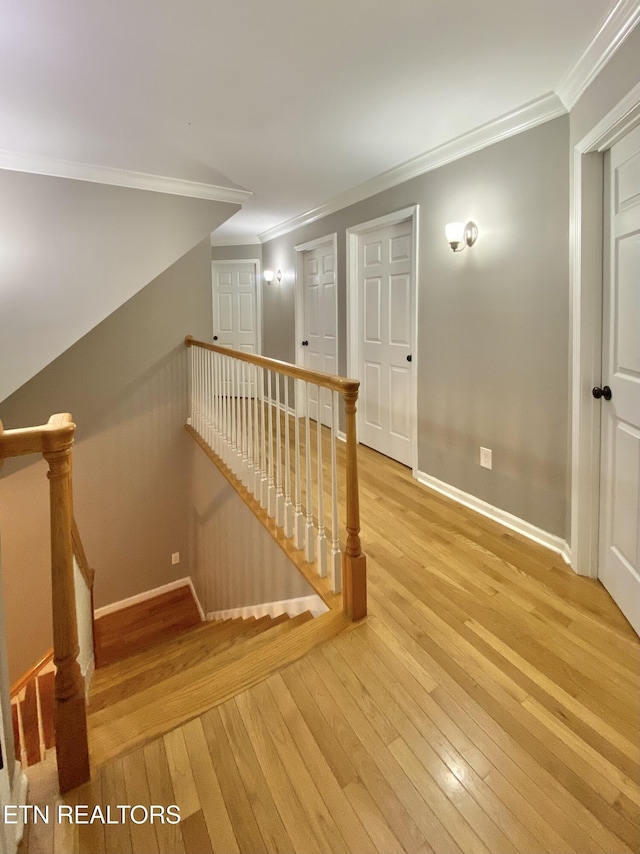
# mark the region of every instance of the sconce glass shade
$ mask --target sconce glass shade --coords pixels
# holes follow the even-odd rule
[[[478,229],[475,223],[470,221],[466,223],[458,222],[449,223],[445,227],[446,238],[454,252],[462,251],[466,247],[471,247],[476,241],[478,234]]]
[[[451,244],[459,244],[463,240],[465,225],[463,222],[453,222],[445,225],[446,240]]]
[[[263,276],[264,274],[264,280],[268,283],[266,284],[270,284],[273,282],[274,278],[274,271],[272,270],[265,270]]]

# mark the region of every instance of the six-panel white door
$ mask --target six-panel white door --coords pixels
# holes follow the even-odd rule
[[[333,241],[303,252],[304,334],[303,343],[304,367],[333,375],[337,375],[337,316],[335,260]],[[318,421],[318,392],[320,396],[320,414],[319,419],[323,425],[331,426],[331,393],[327,390],[318,390],[316,386],[308,385],[308,402],[310,417]]]
[[[359,440],[364,444],[406,465],[411,465],[411,422],[412,320],[414,316],[412,226],[408,220],[359,235],[358,243],[358,331],[360,351]]]
[[[213,299],[213,336],[217,344],[250,353],[256,353],[258,341],[257,329],[256,292],[256,266],[254,262],[222,262],[214,261],[212,265]]]
[[[608,154],[609,203],[608,208],[609,232],[608,243],[609,265],[604,277],[603,306],[603,351],[602,384],[611,388],[611,399],[599,398],[602,409],[601,484],[599,577],[635,630],[640,635],[640,127],[615,144]]]

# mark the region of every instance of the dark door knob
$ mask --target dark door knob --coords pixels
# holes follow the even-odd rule
[[[302,346],[308,346],[309,343],[308,340],[304,340],[300,343],[302,343]]]
[[[214,341],[217,341],[218,340],[218,336],[216,335],[214,335],[213,338]]]
[[[603,398],[607,401],[611,400],[612,396],[612,392],[609,386],[605,385],[604,387],[594,387],[592,390],[592,394],[594,398],[598,399]]]
[[[412,355],[407,355],[406,359],[408,363],[409,362],[412,362]]]

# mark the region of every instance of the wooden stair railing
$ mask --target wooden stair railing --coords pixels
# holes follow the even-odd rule
[[[304,553],[306,564],[316,564],[319,577],[329,576],[333,593],[342,592],[343,611],[350,620],[357,621],[367,614],[366,558],[361,549],[357,460],[356,411],[359,382],[197,340],[190,336],[184,340],[191,353],[191,416],[188,428],[217,460],[221,461],[297,550]],[[338,450],[337,445],[340,398],[344,403],[346,523],[343,552],[340,543]]]
[[[52,415],[46,425],[4,431],[0,421],[0,466],[4,458],[40,453],[49,464],[50,501],[53,634],[54,663],[56,667],[54,695],[54,722],[60,792],[64,793],[89,780],[90,774],[86,713],[85,687],[78,659],[79,650],[74,573],[73,516],[71,462],[75,428],[69,413]]]

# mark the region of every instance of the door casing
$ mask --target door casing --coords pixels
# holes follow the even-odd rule
[[[602,361],[603,217],[603,152],[640,123],[640,84],[638,84],[576,144],[573,153],[573,177],[570,218],[571,336],[571,515],[568,559],[575,573],[597,578],[599,550],[600,454],[600,407],[590,394],[593,385],[599,385]]]

